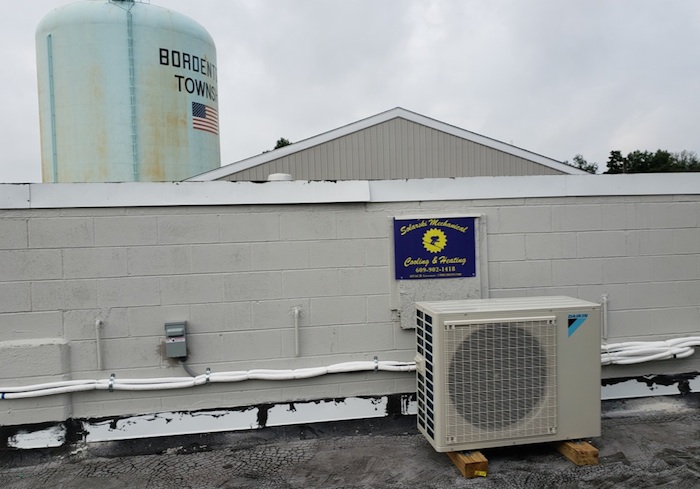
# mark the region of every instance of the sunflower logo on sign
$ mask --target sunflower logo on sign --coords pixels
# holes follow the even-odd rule
[[[425,232],[423,236],[422,241],[424,248],[428,251],[432,253],[437,253],[442,251],[445,247],[447,243],[447,238],[444,232],[436,228],[432,228]]]

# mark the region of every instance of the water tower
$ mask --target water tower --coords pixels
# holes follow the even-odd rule
[[[203,27],[192,20],[171,10],[132,0],[88,0],[60,7],[46,15],[39,25],[36,32],[43,182],[60,182],[179,181],[220,166],[217,69],[215,46],[211,37]]]

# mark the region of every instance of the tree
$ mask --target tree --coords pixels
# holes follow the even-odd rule
[[[622,155],[620,151],[616,150],[611,151],[607,164],[608,169],[606,173],[627,173],[627,161]]]
[[[607,164],[607,174],[628,173],[678,172],[687,172],[700,171],[700,160],[696,153],[684,150],[679,153],[672,153],[668,151],[659,149],[655,152],[643,151],[638,150],[631,152],[626,156],[622,156],[621,151],[611,151]]]
[[[292,142],[285,138],[279,138],[276,143],[273,149],[274,150],[287,146],[292,144]],[[266,150],[262,152],[263,154],[272,151],[270,150]]]
[[[292,144],[292,142],[285,138],[282,138],[278,139],[273,149],[274,150],[287,146]]]
[[[677,162],[684,170],[683,171],[695,172],[700,171],[700,159],[696,153],[691,151],[684,150],[678,153],[674,153],[674,156]]]
[[[597,163],[591,163],[587,162],[581,154],[578,154],[573,157],[573,161],[572,166],[593,174],[596,174],[598,170],[598,166]]]

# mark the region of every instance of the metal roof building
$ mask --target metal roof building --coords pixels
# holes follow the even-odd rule
[[[468,177],[585,174],[582,170],[535,153],[459,128],[401,108],[395,108],[387,111],[273,151],[268,152],[189,178],[189,181],[229,180],[234,181],[261,181],[275,173],[289,173],[296,180],[379,180]]]

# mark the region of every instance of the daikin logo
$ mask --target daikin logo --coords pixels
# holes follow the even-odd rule
[[[588,314],[568,314],[568,336],[571,337],[576,331],[588,318]]]

